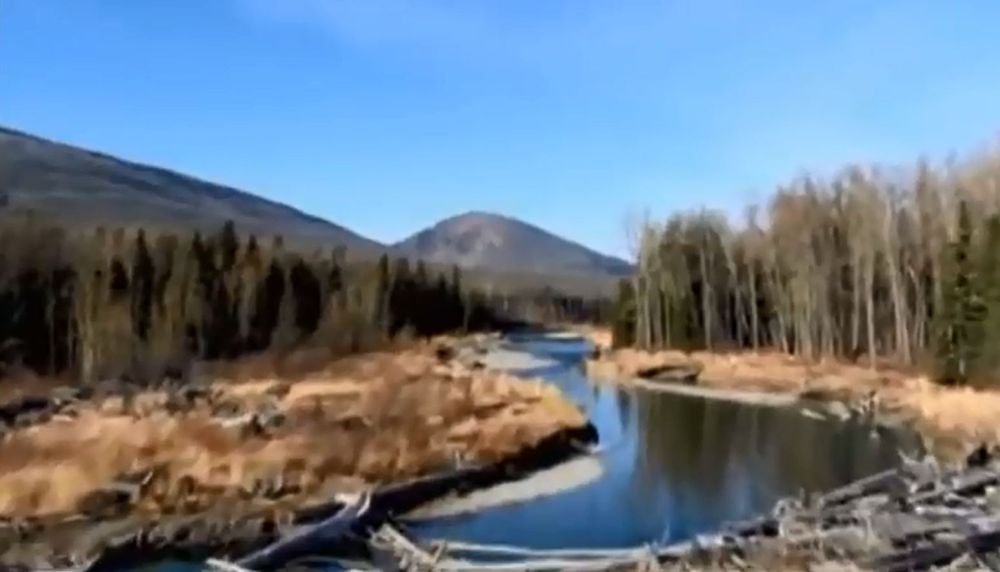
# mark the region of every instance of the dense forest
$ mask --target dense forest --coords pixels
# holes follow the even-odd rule
[[[280,237],[262,245],[252,236],[242,241],[231,223],[212,236],[163,234],[150,238],[142,231],[102,230],[82,235],[28,221],[8,224],[0,230],[0,361],[6,367],[26,367],[39,372],[68,373],[85,381],[117,376],[148,378],[185,367],[194,359],[224,359],[267,349],[287,349],[307,342],[326,345],[346,352],[357,351],[403,333],[420,336],[490,326],[493,317],[482,300],[463,290],[459,270],[434,274],[420,262],[412,268],[408,260],[347,263],[342,249],[305,255],[285,250]]]
[[[166,373],[184,372],[195,360],[224,360],[262,351],[285,351],[311,344],[345,354],[373,348],[393,339],[507,327],[525,321],[595,321],[608,314],[610,301],[568,296],[555,290],[489,291],[468,287],[458,267],[433,267],[406,259],[348,260],[343,247],[307,254],[286,248],[279,236],[262,243],[255,236],[241,237],[231,222],[214,234],[149,234],[140,229],[98,229],[92,232],[70,232],[29,217],[0,224],[0,365],[7,373],[22,367],[39,373],[67,375],[87,382],[114,377],[153,381]]]
[[[646,222],[634,234],[639,269],[635,277],[620,283],[615,312],[615,344],[654,348],[727,350],[769,348],[812,358],[831,356],[875,364],[879,360],[925,368],[946,383],[992,380],[1000,364],[1000,353],[994,349],[1000,342],[1000,155],[986,155],[937,167],[923,161],[911,170],[853,166],[827,179],[805,175],[778,189],[765,206],[750,206],[739,223],[711,210],[677,214],[662,223]]]

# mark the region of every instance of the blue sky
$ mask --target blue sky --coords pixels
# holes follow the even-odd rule
[[[393,241],[448,215],[474,209],[514,215],[606,252],[625,254],[624,218],[645,208],[655,217],[703,205],[735,212],[805,169],[828,171],[848,161],[909,162],[921,154],[939,157],[994,141],[1000,122],[1000,1],[848,0],[804,2],[800,0],[490,0],[1,0],[0,5],[0,124],[234,185],[288,203],[384,241]]]

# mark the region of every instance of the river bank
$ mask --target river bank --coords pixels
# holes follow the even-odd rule
[[[889,426],[907,425],[919,433],[927,449],[945,461],[957,461],[982,444],[1000,447],[1000,391],[940,386],[922,374],[884,366],[876,369],[835,360],[811,361],[776,352],[733,352],[729,353],[662,351],[650,352],[632,349],[609,349],[607,332],[599,329],[585,332],[599,349],[587,362],[587,373],[596,380],[640,386],[646,389],[677,392],[765,405],[803,405],[807,412],[838,417],[857,415],[869,417],[873,423]],[[697,370],[696,382],[684,384],[642,378],[646,374],[664,369]]]
[[[483,368],[482,360],[494,341],[441,339],[396,350],[341,358],[294,379],[245,374],[260,367],[230,367],[231,376],[141,389],[115,382],[85,391],[62,389],[49,398],[29,397],[5,404],[9,422],[0,445],[0,562],[41,561],[58,554],[79,561],[101,551],[103,543],[166,520],[248,521],[266,515],[274,527],[294,521],[303,507],[321,506],[371,490],[432,475],[447,475],[473,467],[502,467],[506,461],[542,446],[543,457],[563,458],[573,452],[562,444],[592,433],[585,416],[552,386]],[[530,455],[521,465],[544,464],[548,459]]]

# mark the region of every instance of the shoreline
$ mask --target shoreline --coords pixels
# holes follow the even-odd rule
[[[336,359],[321,371],[293,380],[263,376],[173,388],[149,388],[122,395],[123,384],[100,393],[53,397],[39,410],[16,400],[4,409],[15,418],[0,443],[0,462],[9,465],[0,476],[0,507],[6,507],[0,527],[0,564],[81,562],[105,552],[101,547],[115,540],[113,554],[140,556],[149,548],[141,539],[151,537],[169,546],[173,538],[195,539],[212,531],[230,551],[269,540],[282,531],[320,518],[366,489],[382,496],[386,512],[405,512],[434,499],[516,479],[580,455],[597,438],[595,429],[575,405],[550,384],[491,369],[509,362],[515,370],[536,367],[525,355],[489,355],[500,349],[496,337],[445,338],[390,352],[375,352]],[[210,556],[202,549],[171,546],[164,554]],[[90,458],[102,458],[101,473],[89,467]]]
[[[680,395],[735,402],[748,405],[768,407],[789,407],[803,402],[798,395],[791,393],[776,393],[758,392],[720,387],[716,387],[711,384],[692,384],[669,381],[656,381],[634,377],[615,380],[596,380],[601,383],[609,383],[638,388],[648,391],[669,393]]]
[[[548,470],[575,458],[597,439],[596,430],[589,424],[583,427],[561,430],[503,460],[491,464],[424,476],[379,487],[370,491],[371,509],[355,527],[374,528],[396,515],[403,518],[424,506],[473,494],[477,491],[496,486]],[[346,497],[313,507],[305,507],[290,525],[278,526],[265,520],[257,530],[247,531],[245,527],[220,528],[214,530],[203,521],[190,519],[185,522],[157,522],[124,536],[119,535],[114,542],[87,570],[114,570],[144,564],[154,560],[182,559],[196,561],[251,553],[277,541],[283,528],[288,532],[315,524],[334,515],[354,501],[354,497]],[[157,538],[160,546],[150,546],[148,538]]]
[[[588,375],[596,381],[643,389],[734,401],[761,406],[801,406],[805,415],[812,417],[861,418],[877,427],[908,427],[921,437],[925,449],[945,462],[959,462],[981,445],[1000,448],[1000,391],[940,386],[923,375],[890,368],[873,369],[835,360],[812,361],[776,352],[715,352],[643,351],[630,348],[611,350],[601,344],[608,336],[599,330],[589,339],[599,348],[587,362]],[[642,379],[639,373],[682,368],[698,372],[696,379],[689,382],[665,379]]]

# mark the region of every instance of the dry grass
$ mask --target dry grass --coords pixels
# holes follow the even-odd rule
[[[651,366],[697,362],[703,367],[698,383],[707,387],[745,391],[803,395],[855,404],[865,402],[874,394],[879,413],[909,422],[922,436],[929,449],[948,459],[959,458],[981,443],[1000,445],[1000,391],[981,389],[944,387],[934,383],[925,376],[882,364],[874,370],[864,366],[833,360],[811,361],[772,351],[723,353],[696,352],[688,354],[676,351],[647,352],[631,349],[623,349],[606,353],[602,358],[588,361],[588,372],[595,378],[611,380],[633,378],[637,371]]]
[[[455,363],[439,364],[428,344],[403,351],[375,353],[332,361],[295,381],[254,375],[245,363],[241,378],[216,380],[214,403],[237,402],[244,411],[274,406],[286,416],[285,424],[262,435],[247,436],[221,426],[207,402],[173,415],[165,410],[166,394],[151,392],[139,396],[127,407],[119,397],[83,406],[75,418],[56,419],[42,425],[17,431],[0,443],[0,514],[24,516],[75,512],[87,494],[109,483],[119,475],[156,467],[156,476],[140,506],[148,511],[199,510],[228,501],[241,503],[241,491],[252,488],[255,481],[280,479],[299,488],[296,499],[327,498],[332,491],[354,491],[366,485],[420,475],[451,466],[456,457],[483,462],[496,461],[563,428],[585,424],[585,417],[552,387],[498,373],[471,371]]]

